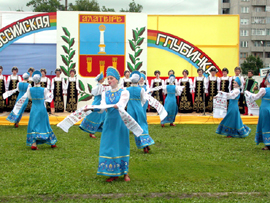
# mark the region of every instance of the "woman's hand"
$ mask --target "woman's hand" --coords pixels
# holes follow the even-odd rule
[[[116,105],[114,105],[113,108],[118,109],[118,106]]]

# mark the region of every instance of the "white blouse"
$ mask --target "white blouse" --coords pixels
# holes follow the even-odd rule
[[[169,78],[164,81],[165,85],[168,85],[166,84],[171,82],[169,82]],[[179,85],[178,81],[179,80],[175,79],[175,85]]]
[[[98,83],[97,86],[95,86],[92,90],[91,94],[94,96],[102,95],[102,93],[107,91],[111,89],[111,87],[109,86],[103,86],[102,84]]]
[[[76,81],[76,89],[78,94],[80,89],[79,87],[79,83],[78,78],[74,77],[69,77],[67,80],[67,81],[64,86],[65,93],[66,93],[69,85],[69,81],[73,82]]]
[[[180,96],[183,90],[182,86],[176,86],[175,91],[175,96]],[[167,94],[167,86],[169,85],[164,85],[163,90],[164,94]]]
[[[20,83],[22,80],[20,76],[16,75],[16,76],[11,75],[9,76],[8,77],[6,84],[6,89],[8,92],[8,88],[10,84],[10,80],[19,80]]]
[[[220,79],[220,83],[221,85],[221,81],[224,80],[228,80],[229,82],[229,88],[228,86],[229,92],[232,90],[231,85],[232,81],[232,77],[226,76],[228,77],[221,77]]]
[[[7,86],[6,81],[6,77],[1,74],[0,77],[0,79],[4,80],[5,89],[3,90],[4,92],[7,88],[6,89]]]
[[[130,82],[131,84],[131,82],[130,78],[127,78],[125,77],[121,79],[120,82],[120,87],[122,88],[126,88],[124,86],[124,82]]]
[[[203,85],[205,93],[207,93],[206,90],[208,87],[208,80],[204,77],[203,76],[201,77],[197,76],[199,77],[195,77],[194,79],[193,88],[193,92],[195,92],[196,86],[196,81],[203,81]]]
[[[64,78],[58,77],[54,77],[52,80],[51,91],[55,90],[54,89],[54,82],[57,81],[62,81],[62,85],[63,95],[65,92],[65,82]]]
[[[163,87],[164,85],[164,80],[163,80],[159,78],[160,79],[154,78],[156,79],[152,79],[151,82],[151,86],[149,87],[153,88],[153,84],[156,82],[161,82]]]
[[[266,93],[266,92],[265,88],[260,88],[259,92],[256,94],[254,94],[248,91],[245,91],[245,93],[247,93],[249,97],[253,99],[253,100],[257,100],[262,98]]]
[[[209,85],[210,82],[208,81],[217,81],[217,90],[220,91],[220,78],[215,76],[214,77],[210,76],[207,78],[207,87],[205,93],[208,93],[208,89]]]

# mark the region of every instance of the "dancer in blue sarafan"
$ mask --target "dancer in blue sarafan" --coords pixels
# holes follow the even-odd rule
[[[104,110],[103,113],[99,113],[100,110],[96,109],[93,112],[85,117],[79,127],[80,127],[80,129],[88,133],[91,138],[96,138],[95,135],[96,132],[102,132],[103,124],[103,123],[105,119],[106,113]],[[92,89],[92,93],[94,96],[94,100],[92,104],[93,105],[100,105],[101,101],[101,96],[102,92],[106,91],[106,89],[109,89],[107,85],[107,87],[102,85],[102,84],[104,81],[104,75],[102,72],[94,79],[98,82],[97,86]]]
[[[145,74],[141,73],[140,72],[141,76],[141,77],[139,81],[139,86],[138,84],[139,87],[144,89],[146,93],[148,91],[149,87],[146,83],[145,80],[146,82],[146,78]],[[143,107],[143,108],[145,112],[146,115],[146,111],[148,107],[148,102],[147,99]]]
[[[169,85],[165,85],[164,88],[164,94],[167,94],[167,98],[166,96],[164,107],[168,114],[165,119],[164,118],[161,122],[161,126],[164,127],[164,124],[169,123],[170,123],[170,126],[175,126],[174,121],[175,123],[175,118],[178,112],[178,109],[176,96],[180,96],[183,89],[183,87],[174,85],[175,80],[175,76],[174,75],[170,75],[168,81],[169,81]]]
[[[124,175],[124,181],[130,181],[130,177],[128,176],[129,166],[130,150],[129,131],[122,119],[119,113],[118,108],[124,109],[127,104],[129,100],[129,91],[122,89],[118,86],[120,78],[119,72],[113,67],[108,67],[106,73],[108,82],[111,87],[111,90],[102,93],[101,105],[106,105],[114,104],[113,108],[106,109],[107,111],[103,126],[100,145],[99,159],[99,163],[97,175],[111,176],[105,181],[110,182],[116,180],[120,176]]]
[[[28,124],[27,134],[27,138],[26,142],[27,146],[31,146],[31,150],[38,150],[37,145],[41,144],[45,144],[51,145],[51,149],[56,147],[55,143],[57,142],[57,138],[53,132],[49,122],[49,119],[45,104],[45,101],[51,102],[53,98],[52,95],[47,88],[40,87],[41,73],[40,71],[35,71],[33,74],[33,79],[35,86],[28,89],[24,96],[18,101],[13,110],[14,114],[18,114],[23,104],[27,98],[32,100],[32,105],[30,113],[30,116]]]
[[[146,109],[143,108],[147,100],[145,96],[145,92],[144,88],[138,87],[138,83],[141,78],[141,73],[138,71],[133,71],[130,76],[131,84],[132,82],[131,87],[130,87],[125,90],[129,91],[130,97],[128,102],[127,111],[130,116],[138,123],[143,130],[143,131],[142,135],[138,137],[134,136],[135,137],[135,141],[138,149],[144,149],[144,153],[149,153],[150,148],[149,146],[154,144],[155,142],[154,141],[149,135],[147,120],[146,113]]]
[[[259,116],[256,133],[255,137],[255,141],[257,145],[260,143],[264,143],[265,147],[261,149],[264,150],[270,150],[270,127],[269,123],[270,115],[270,73],[265,81],[267,87],[265,88],[260,88],[260,91],[256,94],[250,93],[249,91],[245,91],[245,92],[248,96],[254,100],[256,100],[261,99],[261,103],[259,112]]]
[[[216,131],[217,134],[225,135],[229,138],[241,138],[245,137],[249,135],[251,130],[250,128],[243,124],[240,114],[238,106],[238,101],[240,97],[240,92],[241,82],[239,77],[236,77],[233,83],[234,89],[229,93],[218,91],[221,95],[225,95],[229,100],[229,104],[227,113],[226,115],[219,125]]]
[[[26,99],[22,107],[16,116],[15,113],[14,115],[13,110],[12,110],[8,117],[5,119],[7,120],[14,124],[15,128],[18,128],[19,125],[18,125],[26,108],[28,103],[28,99]],[[28,80],[30,75],[28,74],[30,73],[24,73],[22,77],[23,77],[23,81],[18,83],[17,88],[17,89],[19,92],[19,94],[17,98],[16,103],[18,102],[20,98],[24,95],[29,87],[31,87],[31,85],[27,83]]]

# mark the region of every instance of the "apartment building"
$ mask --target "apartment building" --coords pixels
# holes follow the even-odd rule
[[[240,52],[239,56],[241,65],[247,56],[253,54],[254,56],[258,56],[262,59],[264,63],[264,67],[270,67],[270,0],[219,0],[219,14],[240,14],[240,41],[239,39]]]

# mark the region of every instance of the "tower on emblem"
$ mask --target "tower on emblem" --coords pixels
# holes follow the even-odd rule
[[[105,49],[106,45],[104,43],[104,33],[106,28],[105,25],[104,26],[103,24],[99,26],[100,34],[100,39],[99,50],[98,54],[106,54]]]

